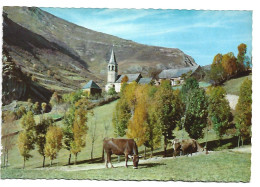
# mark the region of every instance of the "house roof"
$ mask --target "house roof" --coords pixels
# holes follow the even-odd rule
[[[199,65],[195,66],[188,67],[176,69],[170,69],[164,70],[159,74],[159,78],[161,79],[174,78],[180,77],[181,75],[190,71],[192,71],[193,74],[197,69],[198,69]]]
[[[142,78],[139,80],[139,84],[149,84],[152,80],[152,78]]]
[[[101,89],[93,80],[90,80],[87,84],[83,86],[83,90],[84,89],[92,88]]]
[[[123,77],[127,76],[128,78],[128,83],[135,81],[137,81],[137,79],[142,75],[139,73],[135,74],[128,74],[120,75],[118,79],[117,78],[116,83],[121,83]]]

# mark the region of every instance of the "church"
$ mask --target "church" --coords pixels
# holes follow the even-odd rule
[[[110,88],[114,87],[116,92],[120,92],[121,87],[121,83],[122,79],[126,76],[128,77],[128,82],[126,83],[130,83],[134,81],[135,81],[140,84],[147,84],[151,82],[152,80],[152,78],[143,78],[141,74],[141,73],[132,74],[128,74],[118,75],[118,63],[117,63],[115,54],[113,49],[112,48],[111,56],[108,64],[107,71],[107,83],[105,87],[105,91],[107,92]]]

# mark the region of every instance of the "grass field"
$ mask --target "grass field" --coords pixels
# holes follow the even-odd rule
[[[183,157],[159,159],[140,164],[137,170],[132,169],[132,167],[127,168],[123,167],[104,169],[83,170],[75,171],[55,170],[46,168],[44,169],[3,169],[1,174],[3,179],[10,178],[25,179],[78,179],[101,180],[154,180],[177,181],[205,181],[228,182],[250,182],[250,163],[251,153],[239,153],[226,150],[227,151],[216,152],[208,154],[209,155],[202,154],[190,157],[182,156]],[[89,163],[85,163],[85,165],[92,165]]]
[[[243,81],[247,78],[252,80],[252,75],[248,75],[248,76],[241,77],[229,80],[228,81],[224,83],[223,87],[224,87],[227,93],[227,94],[238,95],[239,95],[240,87]]]

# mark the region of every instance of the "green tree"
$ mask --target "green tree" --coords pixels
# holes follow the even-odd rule
[[[62,136],[63,138],[62,129],[60,127],[54,126],[50,126],[46,134],[46,142],[44,150],[44,154],[48,157],[50,158],[51,162],[50,166],[51,165],[52,167],[52,163],[55,158],[57,158],[59,150],[62,148]]]
[[[238,53],[237,57],[238,71],[240,72],[242,72],[246,69],[246,65],[248,66],[250,64],[247,64],[245,65],[246,61],[245,63],[246,58],[247,46],[247,45],[243,43],[241,43],[238,47]]]
[[[48,128],[53,124],[53,119],[51,118],[43,118],[38,124],[37,123],[35,127],[36,137],[36,146],[37,144],[39,154],[43,156],[43,168],[45,165],[45,155],[44,151],[46,142],[46,136]]]
[[[244,140],[245,139],[251,137],[251,130],[252,122],[251,124],[252,112],[252,80],[249,80],[248,78],[244,80],[240,88],[240,91],[238,103],[237,102],[235,113],[235,122],[239,137],[241,136],[242,140],[242,145]]]
[[[232,120],[232,115],[229,103],[225,97],[226,96],[226,92],[224,88],[222,87],[211,87],[208,92],[209,95],[208,100],[209,105],[208,105],[209,119],[215,131],[218,135],[218,136],[222,137],[228,128]]]
[[[60,102],[61,98],[58,94],[57,92],[54,92],[50,100],[50,102],[49,102],[52,107]]]
[[[169,80],[165,80],[163,81],[162,81],[160,86],[157,91],[155,95],[156,104],[157,108],[157,121],[162,130],[162,134],[164,139],[164,156],[166,156],[166,151],[169,139],[175,138],[174,137],[172,131],[173,131],[176,126],[175,127],[174,118],[174,110],[172,102],[174,98],[174,95],[172,90],[171,85]]]
[[[70,107],[68,112],[65,114],[64,119],[64,125],[63,132],[64,138],[63,138],[65,149],[66,149],[70,152],[69,153],[68,165],[70,165],[71,157],[71,151],[73,139],[74,139],[73,132],[72,130],[75,117],[74,112],[75,114],[75,107],[73,106],[71,107]]]
[[[207,98],[204,90],[199,88],[198,85],[198,81],[196,84],[196,80],[192,78],[188,78],[190,79],[187,79],[181,90],[183,101],[185,105],[185,109],[184,116],[182,122],[185,129],[188,133],[191,138],[197,139],[203,136],[203,128],[205,128],[207,123],[208,110],[207,109],[208,104],[207,103]]]
[[[114,87],[112,87],[109,89],[107,94],[112,96],[117,94],[117,92],[116,92]]]
[[[29,154],[32,149],[33,151],[34,147],[35,137],[34,130],[35,126],[35,122],[33,114],[30,110],[29,112],[22,117],[21,121],[21,125],[23,129],[23,131],[19,133],[18,142],[18,146],[21,156],[23,156],[24,160],[24,163],[23,168],[25,168],[25,161],[32,157],[33,156]]]
[[[113,116],[112,123],[114,128],[114,132],[115,136],[123,137],[126,133],[127,125],[129,120],[131,116],[131,110],[126,100],[122,97],[121,97],[117,103],[116,106],[115,110],[113,114]]]

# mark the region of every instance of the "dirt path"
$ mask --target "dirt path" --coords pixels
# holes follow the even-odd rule
[[[231,109],[235,110],[236,105],[238,101],[239,96],[235,95],[228,94],[227,93],[226,98],[229,102],[229,104],[231,108]]]

